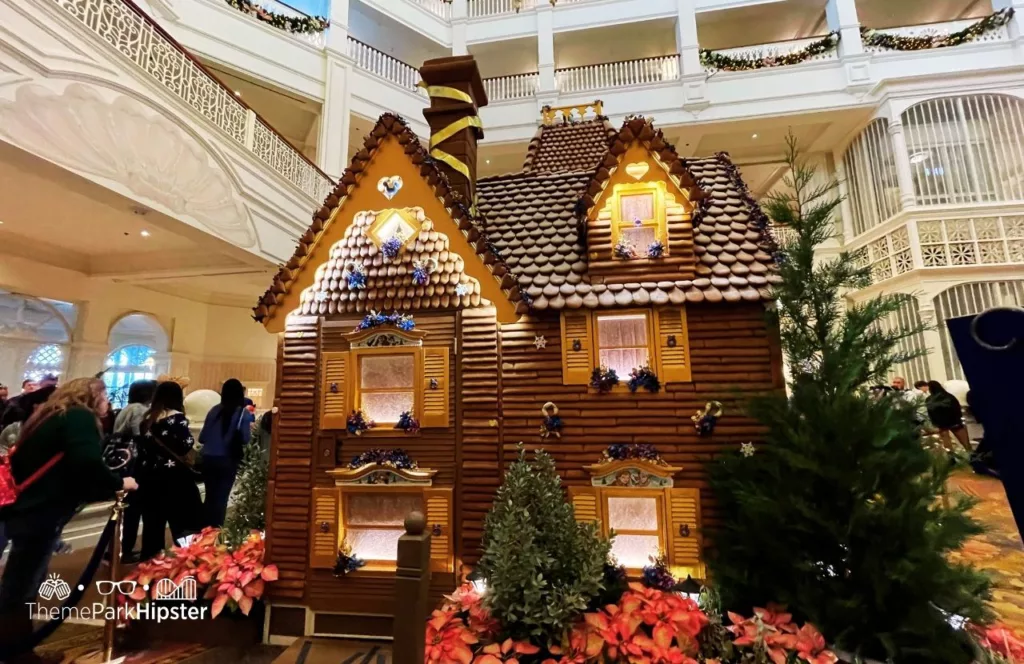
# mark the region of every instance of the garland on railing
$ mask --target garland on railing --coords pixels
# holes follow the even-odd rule
[[[276,28],[293,33],[314,33],[323,32],[329,25],[329,20],[324,17],[313,17],[309,16],[297,17],[272,12],[248,0],[226,0],[228,4],[234,8]]]
[[[914,51],[955,46],[970,42],[989,32],[1005,25],[1010,21],[1014,14],[1014,10],[1010,7],[996,12],[982,19],[959,31],[946,34],[939,34],[912,36],[903,36],[896,34],[879,32],[865,27],[861,27],[861,34],[864,45],[899,51]]]
[[[823,38],[814,42],[799,50],[784,54],[763,56],[758,52],[751,56],[734,57],[715,51],[707,49],[700,49],[700,60],[702,65],[716,70],[729,71],[746,71],[772,67],[793,65],[803,63],[816,56],[834,51],[838,46],[840,37],[838,32],[833,32]]]

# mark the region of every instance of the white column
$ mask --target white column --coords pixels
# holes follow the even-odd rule
[[[553,36],[553,7],[547,2],[539,2],[536,8],[537,20],[538,59],[539,83],[539,95],[546,100],[553,97],[557,99],[558,91],[555,73],[554,43]]]
[[[1010,8],[1014,9],[1014,15],[1009,22],[1008,27],[1011,40],[1015,41],[1024,37],[1024,0],[992,0],[992,6],[994,11],[998,11]]]
[[[350,111],[349,92],[353,62],[348,53],[348,24],[349,0],[331,0],[331,24],[328,32],[325,53],[326,60],[324,102],[322,107],[317,155],[320,168],[333,178],[340,178],[348,162],[348,140]]]
[[[688,110],[699,110],[710,105],[707,88],[707,75],[700,61],[700,49],[696,18],[695,3],[691,0],[677,0],[677,24],[676,33],[677,49],[680,59],[681,84],[683,88],[684,100],[683,107]]]
[[[468,18],[468,0],[453,0],[452,5],[451,21],[452,29],[452,56],[468,55],[468,50],[466,42],[466,34]]]
[[[92,341],[75,341],[70,345],[67,369],[67,377],[74,378],[92,376],[106,368],[106,358],[110,351],[106,342]]]
[[[826,7],[826,18],[829,29],[840,33],[840,40],[839,47],[841,56],[858,55],[864,52],[860,31],[860,23],[858,18],[855,0],[828,0]]]
[[[937,320],[936,312],[933,299],[925,294],[918,294],[914,296],[918,299],[919,311],[922,322],[928,326],[922,333],[925,348],[929,351],[926,357],[929,370],[929,379],[942,382],[947,379],[940,333],[937,326],[945,323]]]
[[[704,74],[699,55],[700,50],[696,18],[695,3],[691,0],[678,0],[677,6],[678,10],[676,34],[677,48],[680,58],[681,71],[684,76],[696,74]]]
[[[853,218],[852,207],[849,200],[849,188],[847,180],[848,176],[842,159],[842,155],[837,153],[833,153],[833,161],[835,168],[835,175],[838,185],[838,192],[841,197],[840,210],[843,236],[842,243],[844,246],[849,244],[854,239]]]
[[[891,119],[887,129],[892,141],[900,194],[901,208],[906,209],[916,207],[916,200],[912,172],[904,129],[902,122],[898,116]]]

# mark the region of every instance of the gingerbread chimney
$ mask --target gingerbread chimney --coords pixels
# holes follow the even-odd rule
[[[430,154],[446,173],[453,189],[461,194],[470,208],[475,204],[475,188],[477,169],[477,143],[484,135],[478,112],[488,101],[474,56],[452,56],[425,61],[419,72],[430,99],[430,106],[423,111],[430,130]]]

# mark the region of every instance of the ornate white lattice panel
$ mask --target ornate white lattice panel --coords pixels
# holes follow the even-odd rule
[[[918,221],[923,267],[940,267],[1024,263],[1024,216],[1005,216],[947,220]]]
[[[945,322],[947,319],[976,314],[992,307],[1001,306],[1024,306],[1024,280],[979,282],[959,284],[942,292],[934,298],[937,328],[939,333],[944,364],[947,378],[964,380],[964,375]]]
[[[888,120],[876,119],[869,124],[845,151],[843,158],[848,196],[852,213],[854,233],[858,235],[890,218],[900,210],[900,195],[893,149],[888,132]]]

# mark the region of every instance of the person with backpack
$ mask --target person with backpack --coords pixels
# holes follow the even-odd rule
[[[141,560],[151,559],[164,549],[166,528],[169,524],[174,541],[199,531],[202,519],[202,502],[196,482],[197,474],[194,465],[194,440],[189,428],[189,422],[184,413],[184,394],[180,384],[172,380],[157,384],[151,404],[140,426],[141,436],[139,447],[138,474],[144,487],[140,494],[143,524]]]
[[[232,378],[223,383],[220,403],[212,408],[207,415],[200,436],[202,447],[202,472],[206,490],[204,506],[206,525],[220,528],[223,524],[231,492],[245,447],[250,441],[254,414],[248,409],[244,386],[239,380]]]
[[[136,455],[142,435],[141,428],[143,420],[148,412],[158,383],[153,380],[141,380],[131,383],[128,393],[128,404],[119,411],[114,421],[112,434],[108,444],[125,445]],[[137,496],[131,496],[127,501],[123,515],[122,546],[121,544],[122,562],[130,563],[139,561],[134,551],[142,513],[142,505]]]
[[[958,443],[964,448],[968,456],[974,453],[963,419],[962,407],[956,397],[945,389],[943,385],[937,381],[931,380],[928,384],[928,396],[926,400],[926,407],[929,419],[939,432],[940,438],[944,447],[950,452],[952,445],[951,438],[955,438]]]
[[[103,463],[100,419],[109,408],[104,382],[93,378],[74,379],[56,390],[48,401],[38,407],[22,428],[15,446],[0,469],[0,515],[11,543],[11,552],[0,582],[0,650],[8,650],[29,639],[33,630],[27,604],[34,601],[63,528],[83,503],[114,499],[117,490],[133,491],[139,487],[132,477],[120,478]],[[43,661],[37,654],[24,652],[7,659],[7,663]]]

